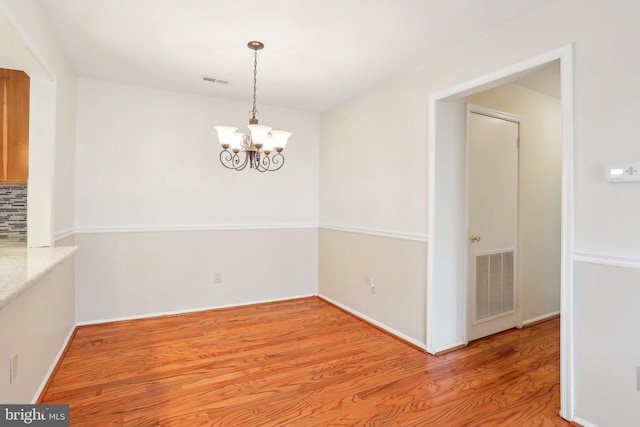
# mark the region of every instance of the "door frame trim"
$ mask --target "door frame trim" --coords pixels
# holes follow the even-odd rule
[[[573,257],[574,235],[574,142],[573,45],[569,44],[559,48],[508,66],[497,71],[445,89],[430,95],[428,112],[429,134],[429,205],[428,221],[430,241],[428,250],[426,336],[427,351],[432,354],[462,344],[462,319],[457,318],[458,325],[440,324],[435,308],[460,313],[461,301],[457,298],[448,298],[451,292],[447,287],[457,287],[454,292],[460,293],[460,283],[447,283],[440,278],[445,274],[441,273],[435,261],[435,256],[446,239],[434,232],[445,222],[438,217],[441,202],[446,204],[446,200],[437,200],[436,189],[443,185],[437,182],[436,166],[436,149],[438,145],[438,107],[447,101],[460,99],[479,92],[517,80],[520,76],[556,60],[560,60],[561,68],[562,138],[561,241],[561,299],[560,390],[560,415],[567,420],[572,420],[574,416],[574,359],[573,355],[574,289]],[[435,342],[434,331],[444,329],[461,335],[448,337],[446,342]],[[445,123],[439,125],[446,127]]]
[[[516,267],[514,274],[514,310],[516,327],[521,328],[523,320],[522,299],[523,292],[522,277],[522,268],[520,257],[522,252],[521,231],[521,187],[522,183],[521,176],[521,163],[522,163],[520,146],[521,128],[523,118],[517,115],[470,103],[466,103],[465,158],[465,231],[465,235],[470,235],[470,213],[469,209],[470,185],[470,117],[472,113],[510,122],[518,125],[517,176],[518,181],[517,185],[516,242],[514,250],[514,263]],[[466,346],[469,341],[469,330],[472,325],[479,324],[473,319],[468,318],[473,302],[469,299],[471,290],[469,273],[470,265],[470,255],[468,250],[464,257],[463,270],[465,289],[464,332],[463,342]]]

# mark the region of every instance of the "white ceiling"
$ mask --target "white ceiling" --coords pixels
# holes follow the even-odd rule
[[[560,61],[556,60],[533,73],[527,75],[514,82],[519,85],[561,100],[561,90],[560,73],[561,75]]]
[[[32,77],[47,78],[48,76],[34,57],[17,34],[12,26],[0,15],[0,67],[4,68],[22,70]]]
[[[249,110],[252,94],[253,52],[245,46],[249,40],[261,40],[266,46],[258,55],[258,110],[261,103],[317,111],[324,111],[394,76],[440,55],[507,22],[549,4],[555,0],[211,0],[40,0],[65,51],[80,76],[122,83],[205,95],[247,100]],[[229,85],[202,82],[202,74],[229,81]]]

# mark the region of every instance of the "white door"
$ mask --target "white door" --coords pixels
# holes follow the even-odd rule
[[[468,147],[468,221],[469,225],[468,278],[468,340],[475,340],[517,326],[516,297],[518,222],[518,147],[519,125],[515,117],[470,106],[469,110]]]

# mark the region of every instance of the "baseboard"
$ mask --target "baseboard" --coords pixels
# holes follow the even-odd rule
[[[535,324],[540,323],[555,317],[559,316],[561,312],[560,311],[556,311],[551,313],[546,314],[530,319],[523,321],[523,327],[531,326]]]
[[[38,404],[41,396],[48,386],[53,374],[57,369],[60,362],[62,358],[66,352],[78,328],[74,325],[70,330],[65,339],[59,351],[53,361],[31,401],[32,404]]]
[[[438,355],[442,355],[459,349],[466,346],[466,343],[462,342],[456,342],[451,344],[444,346],[436,348],[432,354],[435,356]]]
[[[264,300],[250,301],[225,305],[204,307],[180,310],[164,312],[157,312],[131,316],[83,321],[77,322],[77,326],[83,326],[94,325],[117,322],[124,321],[144,319],[160,317],[202,312],[206,311],[247,306],[275,302],[287,301],[292,300],[312,297],[316,294],[304,295],[294,296]]]
[[[451,347],[447,346],[447,348],[437,351],[432,355],[437,356],[442,356],[462,349],[467,347],[468,346],[463,343],[461,344],[455,345]]]
[[[598,426],[594,424],[587,421],[581,419],[577,417],[574,417],[574,419],[572,423],[572,425],[578,425],[582,427],[598,427]]]
[[[426,351],[426,344],[421,342],[398,331],[349,307],[321,294],[316,295],[321,299],[358,318],[409,344],[421,350]]]

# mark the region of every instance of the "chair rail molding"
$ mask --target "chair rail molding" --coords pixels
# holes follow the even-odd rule
[[[358,227],[342,225],[322,223],[317,227],[320,229],[360,234],[404,240],[413,241],[424,243],[428,243],[428,237],[426,233],[412,233],[364,227]]]
[[[155,225],[151,226],[147,225],[119,226],[102,226],[80,227],[76,228],[73,232],[75,234],[101,234],[134,233],[161,232],[207,231],[230,231],[253,230],[275,230],[298,229],[314,229],[318,227],[317,224],[303,224],[240,224],[218,225],[209,225],[205,224],[195,225]]]
[[[588,263],[593,264],[608,266],[629,268],[640,269],[640,256],[636,255],[629,255],[613,254],[595,251],[583,250],[574,250],[574,257],[573,255],[574,262]]]

